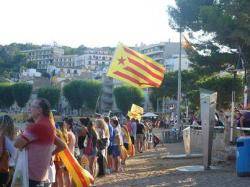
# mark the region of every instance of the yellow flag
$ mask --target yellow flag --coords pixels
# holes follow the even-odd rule
[[[164,74],[165,70],[164,66],[156,62],[148,56],[141,54],[136,51],[129,48],[121,44],[118,44],[111,64],[108,71],[107,76],[113,77],[114,78],[125,82],[131,85],[139,88],[156,87],[160,87],[161,84],[164,77]]]
[[[140,122],[141,118],[141,115],[136,113],[132,113],[131,111],[128,111],[128,114],[127,114],[131,120],[133,118],[139,120]]]
[[[141,120],[141,117],[144,111],[143,108],[135,104],[132,104],[131,109],[132,110],[128,111],[128,115],[130,118],[131,119],[132,118],[136,119]]]
[[[132,104],[130,112],[131,111],[133,113],[139,114],[142,115],[144,111],[143,108],[135,104]]]

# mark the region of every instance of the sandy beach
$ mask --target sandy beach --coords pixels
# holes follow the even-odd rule
[[[152,149],[147,151],[143,153],[138,153],[134,158],[130,158],[127,162],[127,166],[124,172],[120,173],[111,174],[101,178],[96,178],[96,186],[109,187],[116,187],[136,186],[140,187],[145,186],[150,186],[154,187],[163,186],[178,186],[182,187],[193,186],[211,186],[220,187],[225,186],[230,187],[245,186],[249,186],[249,177],[243,178],[237,177],[235,171],[235,162],[227,162],[213,163],[218,169],[199,172],[184,172],[176,171],[176,167],[195,165],[202,165],[202,158],[176,159],[166,159],[165,156],[169,154],[180,154],[184,153],[183,143],[173,143],[171,144],[165,144],[159,145],[158,149]]]

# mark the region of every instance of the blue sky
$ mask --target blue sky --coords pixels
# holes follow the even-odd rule
[[[0,16],[1,20],[0,39],[0,44],[8,44],[13,42],[41,44],[51,44],[56,41],[59,45],[66,45],[76,47],[82,44],[89,47],[114,46],[120,41],[127,45],[133,45],[143,43],[148,44],[163,41],[178,41],[178,33],[170,29],[168,25],[167,5],[174,5],[174,0],[6,0],[2,0],[0,4]]]

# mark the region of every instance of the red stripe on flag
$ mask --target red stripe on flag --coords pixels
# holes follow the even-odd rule
[[[124,47],[124,50],[128,53],[135,56],[140,59],[142,60],[148,65],[154,69],[162,73],[166,72],[165,71],[165,69],[163,68],[161,68],[146,60],[137,55],[134,51],[128,48]]]
[[[162,81],[163,77],[164,76],[160,76],[151,71],[150,69],[145,66],[144,66],[137,61],[133,59],[129,58],[128,57],[129,62],[140,68],[155,78],[161,81]]]
[[[153,81],[144,75],[132,68],[128,66],[124,68],[126,70],[130,72],[143,79],[149,84],[147,85],[151,85],[155,87],[157,87],[161,86],[157,83]]]
[[[73,167],[76,173],[82,184],[82,185],[87,187],[88,185],[85,179],[84,180],[85,175],[84,177],[81,172],[77,166],[76,167],[75,160],[74,161],[73,157],[67,148],[65,151],[64,149],[64,152],[69,161]]]
[[[130,76],[119,71],[114,71],[116,72],[112,72],[115,74],[130,81],[136,84],[141,85],[141,83],[136,79],[132,77],[130,77]]]

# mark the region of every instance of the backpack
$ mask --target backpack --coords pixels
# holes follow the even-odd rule
[[[1,141],[2,143],[2,154],[0,156],[0,172],[3,173],[8,173],[9,171],[9,154],[7,150],[6,151],[5,138],[4,135]]]

